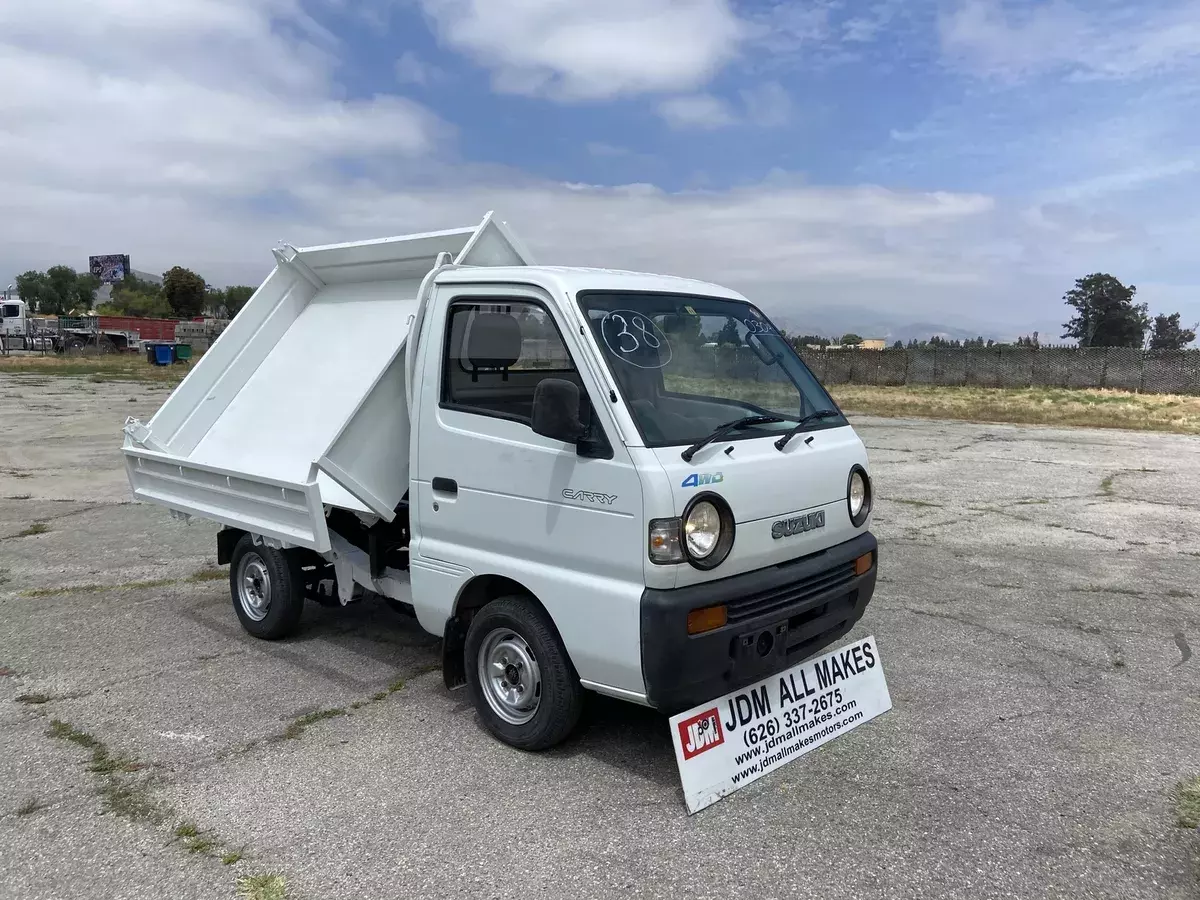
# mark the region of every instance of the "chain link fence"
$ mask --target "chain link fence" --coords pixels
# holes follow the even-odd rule
[[[824,384],[923,385],[1005,387],[1103,388],[1153,393],[1200,394],[1200,350],[1148,351],[1131,348],[1032,348],[1006,347],[957,349],[949,348],[891,349],[876,351],[801,351],[802,358]]]

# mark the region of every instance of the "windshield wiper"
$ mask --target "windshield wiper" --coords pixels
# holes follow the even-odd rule
[[[839,411],[832,409],[825,409],[816,411],[800,419],[800,421],[774,443],[777,449],[783,451],[790,440],[808,426],[815,422],[826,418],[837,417],[841,415]]]
[[[732,421],[720,426],[709,435],[693,444],[680,454],[684,461],[690,462],[696,452],[708,444],[721,438],[733,431],[756,425],[775,423],[785,421],[781,417],[770,415],[754,415]]]

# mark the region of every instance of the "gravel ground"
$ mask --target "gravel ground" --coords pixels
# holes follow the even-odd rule
[[[125,416],[147,417],[167,394],[160,388],[76,379],[0,375],[0,756],[0,896],[18,898],[233,898],[239,876],[278,872],[294,898],[431,897],[732,897],[1200,897],[1200,834],[1176,827],[1170,790],[1200,770],[1200,634],[1200,454],[1195,437],[873,419],[855,421],[870,450],[878,494],[881,582],[867,615],[847,640],[877,635],[895,708],[690,818],[684,811],[666,721],[650,711],[597,698],[577,739],[536,757],[505,748],[484,733],[462,693],[442,687],[435,640],[382,604],[307,609],[301,635],[279,645],[253,641],[235,623],[224,572],[214,575],[214,526],[177,524],[164,510],[131,503],[117,445]],[[298,718],[324,710],[345,711],[286,732]]]

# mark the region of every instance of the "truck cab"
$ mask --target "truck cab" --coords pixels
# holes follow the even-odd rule
[[[573,731],[587,690],[675,713],[794,665],[838,640],[860,619],[875,589],[878,546],[869,529],[873,495],[864,446],[836,404],[765,314],[735,290],[684,278],[606,270],[529,265],[528,254],[502,231],[511,252],[476,265],[440,258],[391,321],[405,321],[404,336],[378,335],[378,373],[332,370],[358,402],[327,414],[338,428],[295,422],[286,452],[311,463],[303,480],[284,481],[283,448],[260,447],[277,469],[245,449],[228,450],[243,398],[265,390],[284,397],[317,390],[312,360],[294,355],[309,342],[285,327],[255,366],[246,358],[256,338],[235,319],[208,353],[226,350],[247,373],[195,368],[180,387],[182,411],[165,406],[148,425],[130,420],[125,449],[134,496],[221,522],[218,558],[231,566],[230,597],[244,628],[272,640],[295,631],[303,599],[335,594],[344,603],[374,592],[412,611],[422,628],[443,638],[443,667],[448,687],[466,686],[486,727],[508,744],[527,749],[553,747]],[[343,324],[351,310],[344,287],[324,288],[334,268],[317,250],[276,255],[308,270],[258,308],[268,324],[297,289],[336,300]],[[376,352],[360,341],[360,357]]]
[[[26,328],[26,304],[15,296],[0,295],[0,334],[6,335],[24,335]]]

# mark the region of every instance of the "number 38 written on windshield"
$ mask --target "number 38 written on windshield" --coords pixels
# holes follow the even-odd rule
[[[670,362],[672,355],[671,346],[666,336],[654,321],[642,314],[631,310],[617,310],[606,313],[600,324],[600,333],[607,348],[622,361],[640,368],[661,368]]]

